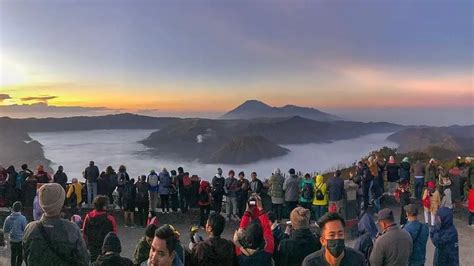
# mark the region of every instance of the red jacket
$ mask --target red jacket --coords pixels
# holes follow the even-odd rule
[[[474,188],[472,189],[470,189],[468,193],[468,208],[469,212],[474,212]]]
[[[198,192],[198,205],[201,206],[206,206],[211,204],[210,187],[210,185],[208,181],[201,181],[200,186]],[[201,194],[202,193],[207,193],[208,195],[207,200],[202,200],[200,196]]]
[[[88,233],[85,225],[89,223],[89,219],[103,214],[107,212],[103,211],[101,211],[93,210],[86,215],[83,222],[83,235],[86,242],[87,244],[87,235]],[[107,217],[107,218],[112,224],[113,231],[116,235],[117,233],[117,227],[115,219],[112,215],[108,214]]]
[[[270,224],[271,224],[266,213],[260,213],[260,212],[256,207],[252,215],[253,217],[250,216],[250,213],[246,212],[243,216],[239,228],[246,228],[250,222],[252,220],[256,218],[259,220],[263,230],[263,237],[265,241],[265,245],[264,250],[266,253],[273,254],[274,250],[274,240]],[[242,252],[239,247],[236,247],[236,256],[240,256]],[[255,215],[259,215],[257,217],[253,216]]]

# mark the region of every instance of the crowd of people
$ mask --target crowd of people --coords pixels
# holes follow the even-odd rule
[[[159,265],[424,265],[426,257],[426,245],[429,237],[436,248],[434,260],[435,265],[459,265],[458,237],[453,221],[453,210],[458,202],[468,201],[470,227],[474,216],[473,168],[471,158],[458,158],[453,168],[445,169],[433,158],[427,162],[417,161],[412,165],[407,157],[397,164],[394,156],[385,159],[376,154],[358,163],[345,182],[339,169],[329,177],[296,174],[295,169],[289,169],[288,176],[276,168],[268,179],[262,181],[254,171],[248,181],[243,171],[236,176],[232,169],[225,178],[221,168],[210,181],[188,174],[181,166],[175,171],[164,168],[158,173],[152,170],[146,175],[139,175],[137,181],[129,176],[125,166],[120,166],[117,174],[110,165],[102,173],[92,160],[84,171],[85,185],[73,178],[70,184],[62,165],[52,177],[41,165],[34,174],[25,163],[18,174],[12,165],[6,169],[0,168],[0,199],[4,206],[12,206],[12,214],[5,220],[3,233],[9,235],[12,265],[20,265],[23,260],[30,265]],[[133,260],[121,257],[121,244],[117,234],[117,223],[110,211],[115,203],[123,213],[126,227],[143,226],[145,231],[136,248]],[[199,225],[193,228],[189,247],[183,246],[184,239],[172,225],[158,226],[157,216],[179,211],[185,213],[193,207],[199,208]],[[345,187],[347,182],[357,185],[357,205],[361,212],[358,218],[358,237],[353,248],[345,246]],[[241,223],[232,240],[220,238],[225,226],[230,221]],[[398,224],[391,209],[382,208],[383,200],[395,198],[401,207]],[[22,213],[23,206],[32,207],[34,220],[29,223]],[[93,208],[83,218],[78,214],[79,208]],[[417,220],[421,208],[424,214],[424,223]],[[204,230],[208,238],[198,236],[198,230]],[[67,221],[64,209],[66,205],[68,210]],[[316,221],[316,226],[311,226],[310,220]],[[282,229],[286,219],[287,227]]]

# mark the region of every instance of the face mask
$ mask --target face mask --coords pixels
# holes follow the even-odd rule
[[[344,239],[329,239],[325,240],[327,241],[326,247],[329,252],[336,258],[337,258],[341,255],[345,248],[345,246]]]

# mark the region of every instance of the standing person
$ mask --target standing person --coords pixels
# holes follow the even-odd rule
[[[107,189],[107,195],[109,198],[109,203],[113,205],[114,205],[114,202],[113,193],[117,187],[118,183],[118,178],[117,174],[113,168],[111,165],[107,166],[105,173],[106,175],[106,181],[107,179],[109,183],[109,187]]]
[[[7,180],[8,190],[10,193],[10,201],[12,205],[16,201],[21,200],[21,194],[16,194],[16,184],[18,176],[18,174],[16,171],[14,166],[10,165],[6,170],[6,172],[8,176]]]
[[[178,173],[177,177],[178,187],[179,201],[180,209],[182,213],[186,213],[188,208],[189,208],[189,204],[186,204],[184,186],[184,171],[183,167],[178,167]]]
[[[61,218],[60,213],[64,203],[65,195],[64,189],[58,184],[53,183],[43,185],[39,190],[39,203],[44,212],[40,221],[35,221],[28,224],[25,229],[23,240],[23,244],[24,260],[27,265],[89,265],[90,261],[90,257],[80,230],[76,224],[70,221]]]
[[[38,183],[47,183],[51,182],[51,178],[50,174],[45,171],[43,165],[38,165],[36,174],[36,178],[38,181]]]
[[[469,214],[469,226],[474,227],[473,220],[474,222],[474,189],[473,189],[471,184],[469,184],[468,196],[467,203]]]
[[[154,224],[151,224],[146,227],[145,234],[146,235],[142,237],[136,247],[134,253],[134,263],[135,265],[139,265],[144,262],[148,261],[151,246],[155,233],[155,232],[158,227]]]
[[[358,228],[357,226],[359,236],[356,240],[354,244],[354,249],[360,251],[364,256],[367,263],[370,257],[371,252],[373,248],[373,242],[377,235],[378,231],[375,222],[371,213],[367,211],[363,211],[359,217]]]
[[[97,195],[97,181],[100,173],[98,167],[96,166],[95,165],[94,161],[90,161],[89,165],[84,171],[84,178],[86,179],[87,183],[86,182],[87,188],[87,204],[92,207],[92,201]]]
[[[33,203],[35,198],[37,195],[37,187],[38,181],[36,177],[36,175],[32,174],[28,175],[25,181],[25,185],[23,189],[24,195],[24,206],[27,207],[33,207]]]
[[[107,179],[108,178],[105,171],[102,171],[99,176],[98,180],[97,181],[97,194],[99,195],[103,195],[107,196],[108,195],[109,183]]]
[[[459,265],[459,249],[458,234],[453,222],[453,210],[446,208],[439,208],[438,215],[439,219],[436,225],[431,229],[430,235],[432,242],[435,247],[435,251],[434,255],[433,264],[435,266],[442,266],[446,265],[455,266]]]
[[[139,180],[136,184],[137,191],[136,200],[136,205],[138,209],[138,224],[143,227],[146,227],[146,225],[148,214],[149,209],[148,188],[148,184],[146,181],[146,177],[147,176],[143,175],[139,178]]]
[[[386,158],[382,158],[381,156],[377,155],[376,156],[377,174],[377,179],[378,183],[381,187],[382,191],[382,195],[385,191],[384,184],[384,174],[386,167],[387,163]]]
[[[329,178],[327,185],[329,204],[329,206],[335,205],[337,209],[337,212],[342,215],[344,214],[343,207],[344,186],[344,182],[342,178],[341,177],[341,171],[337,170],[334,175],[334,176]]]
[[[263,184],[261,180],[259,178],[258,180],[257,174],[256,172],[252,172],[251,175],[251,180],[249,186],[250,184],[250,190],[249,192],[253,194],[260,195],[260,192],[261,194],[263,188]]]
[[[169,197],[171,185],[171,178],[166,168],[163,168],[161,172],[160,171],[159,180],[160,181],[159,192],[161,201],[162,213],[169,213],[170,211]]]
[[[106,236],[103,243],[100,256],[98,256],[97,260],[92,263],[92,266],[108,266],[112,265],[123,266],[134,266],[133,262],[129,259],[124,257],[121,257],[120,254],[122,250],[121,248],[121,244],[120,240],[116,234],[110,231]]]
[[[390,209],[386,208],[378,212],[378,220],[379,228],[383,230],[381,235],[375,240],[374,246],[370,256],[370,265],[408,265],[413,246],[411,237],[409,233],[399,228],[395,222],[393,213]]]
[[[415,196],[418,201],[421,201],[424,183],[425,174],[426,166],[419,160],[417,160],[412,169],[412,174],[414,175],[415,179]]]
[[[173,212],[178,212],[179,205],[178,190],[178,181],[177,174],[175,170],[171,170],[170,172],[171,176],[170,196],[171,206],[171,208]]]
[[[402,226],[406,224],[407,220],[407,215],[405,211],[404,207],[411,203],[410,200],[410,194],[411,196],[410,188],[410,184],[408,180],[404,179],[401,181],[399,185],[400,193],[400,202],[401,208],[400,221],[400,225]]]
[[[433,158],[431,158],[425,168],[425,182],[427,183],[430,181],[436,183],[437,178],[437,169],[436,160]]]
[[[238,203],[238,213],[239,217],[243,216],[245,210],[248,197],[248,192],[250,188],[250,184],[248,180],[245,178],[245,174],[242,170],[239,174],[238,185],[237,197]]]
[[[125,227],[129,227],[133,228],[135,227],[134,218],[135,207],[136,197],[137,193],[136,192],[135,180],[132,178],[132,179],[126,182],[123,187],[123,191],[122,204],[124,213],[124,217]]]
[[[446,177],[441,180],[448,180],[441,184],[442,188],[443,194],[440,205],[440,208],[445,207],[451,209],[455,208],[454,207],[452,200],[451,183],[448,177]]]
[[[410,181],[411,165],[408,157],[404,157],[400,165],[400,181],[407,180],[409,183]]]
[[[326,213],[318,222],[318,224],[321,229],[321,234],[320,241],[323,248],[307,256],[303,261],[302,265],[305,266],[333,265],[344,266],[364,266],[366,265],[364,257],[360,252],[349,247],[345,246],[345,235],[344,231],[345,227],[345,220],[337,213]]]
[[[63,167],[64,166],[59,166],[57,171],[54,175],[53,180],[54,183],[57,183],[61,185],[66,192],[66,188],[68,180],[67,174],[64,172]]]
[[[300,185],[300,193],[301,195],[299,200],[300,204],[302,207],[307,209],[311,211],[312,202],[314,197],[314,181],[309,173],[306,173],[303,179],[301,180]]]
[[[27,164],[23,164],[21,167],[21,171],[18,173],[15,185],[15,192],[19,199],[25,207],[26,206],[28,205],[25,205],[25,191],[27,188],[26,184],[26,180],[30,177],[33,176],[33,171],[29,170]]]
[[[26,217],[21,213],[22,205],[20,201],[16,201],[13,205],[13,213],[8,216],[5,221],[3,227],[3,234],[9,234],[11,249],[11,266],[21,266],[23,261],[22,242],[24,231],[26,227],[27,223]]]
[[[424,208],[424,213],[425,223],[434,226],[435,222],[436,214],[440,205],[440,196],[438,191],[433,181],[429,181],[422,197],[422,204]],[[430,220],[431,217],[431,222]]]
[[[413,243],[413,250],[410,257],[409,262],[409,266],[421,266],[425,265],[426,255],[426,248],[427,242],[429,235],[429,229],[427,225],[421,223],[417,220],[418,210],[418,206],[414,204],[410,204],[404,207],[407,214],[408,223],[404,227],[403,229],[408,232],[411,236]]]
[[[226,208],[227,220],[234,220],[238,221],[239,220],[238,213],[237,199],[238,181],[235,177],[235,173],[234,170],[230,170],[228,174],[229,176],[225,181],[226,204]]]
[[[151,170],[150,173],[147,178],[147,181],[149,189],[149,210],[156,213],[156,210],[158,202],[159,181],[159,177],[156,173],[155,170]]]
[[[225,179],[222,174],[223,172],[221,168],[216,169],[218,170],[217,174],[213,177],[212,182],[212,196],[214,201],[214,205],[213,208],[215,212],[220,213],[222,208],[222,203],[223,197],[225,194],[224,185],[225,187]]]
[[[123,192],[125,184],[127,184],[130,180],[129,174],[127,173],[126,168],[124,165],[120,165],[122,166],[119,166],[119,171],[117,175],[117,189],[119,196],[118,200],[119,204],[120,209],[121,208],[123,207],[122,202],[123,204],[123,198],[122,200],[123,194]]]
[[[71,184],[70,184],[68,189],[66,198],[68,203],[71,208],[73,213],[77,212],[76,211],[77,206],[81,204],[82,200],[82,185],[79,183],[77,178],[73,178]]]
[[[94,200],[94,209],[85,216],[83,223],[83,236],[91,255],[91,261],[95,261],[97,257],[101,254],[102,245],[106,236],[110,232],[117,233],[117,228],[115,218],[111,215],[106,212],[106,208],[108,201],[108,197],[102,195],[98,195]]]
[[[273,173],[269,180],[269,186],[270,184],[269,190],[271,198],[272,204],[272,210],[275,215],[276,215],[276,219],[277,221],[281,221],[283,215],[282,213],[283,205],[285,200],[284,198],[284,194],[283,185],[285,180],[281,173],[280,169],[276,168],[273,172]]]
[[[286,177],[283,187],[284,192],[285,190],[285,201],[288,217],[291,212],[297,206],[299,197],[299,193],[300,179],[295,173],[295,169],[292,168],[288,170],[290,175],[287,179]]]
[[[373,185],[374,176],[373,175],[367,163],[363,163],[362,174],[362,181],[361,181],[363,197],[363,209],[365,210],[369,207],[370,199],[372,199],[372,193],[371,189]]]
[[[396,186],[396,182],[398,182],[400,178],[399,176],[399,172],[400,166],[396,164],[396,162],[394,156],[390,156],[386,167],[387,173],[388,188],[388,192],[390,196],[394,196],[395,194]]]
[[[209,215],[211,206],[211,195],[210,197],[211,189],[208,181],[201,180],[200,185],[198,193],[198,204],[200,211],[200,227],[204,227]]]
[[[327,186],[322,175],[318,175],[316,178],[316,182],[314,186],[314,198],[312,203],[315,216],[315,219],[318,220],[327,212],[328,199]]]

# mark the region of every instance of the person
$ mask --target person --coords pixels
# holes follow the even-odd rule
[[[335,213],[327,213],[317,222],[321,230],[321,234],[320,241],[322,245],[321,249],[307,256],[303,261],[302,266],[308,266],[338,265],[341,266],[366,266],[363,254],[352,248],[345,246],[345,233],[344,235],[345,222],[338,212]]]
[[[316,178],[316,182],[314,186],[314,198],[312,202],[314,215],[315,219],[317,220],[323,216],[327,211],[328,200],[327,185],[324,181],[324,179],[322,175],[317,175]]]
[[[274,242],[274,253],[272,254],[277,254],[279,245],[282,239],[288,238],[288,235],[284,233],[280,224],[276,219],[276,215],[271,211],[270,211],[266,213],[271,224],[272,236],[273,234]],[[278,257],[274,255],[275,265],[278,265]]]
[[[8,216],[5,220],[3,227],[3,233],[8,234],[10,239],[11,253],[11,266],[21,266],[23,261],[22,242],[24,231],[26,227],[27,223],[26,217],[21,213],[22,209],[22,205],[20,201],[13,202],[13,213]]]
[[[43,183],[37,183],[36,193],[35,197],[33,201],[33,219],[36,221],[40,220],[43,214],[43,210],[40,205],[39,198],[39,189],[45,184]]]
[[[439,218],[436,224],[430,232],[430,237],[432,242],[435,247],[435,251],[434,255],[433,264],[435,266],[440,266],[449,265],[455,266],[459,265],[459,251],[458,234],[453,222],[453,210],[448,208],[440,208],[438,212],[438,216]]]
[[[86,179],[87,183],[86,182],[87,188],[87,203],[90,207],[92,204],[92,200],[96,198],[97,194],[97,180],[99,176],[100,172],[97,166],[96,167],[94,161],[90,161],[88,166],[84,171],[84,178]]]
[[[368,211],[362,211],[359,217],[358,228],[357,226],[359,236],[354,243],[354,249],[360,251],[364,256],[368,265],[370,254],[373,248],[373,241],[375,240],[378,231],[374,220],[372,214]]]
[[[425,182],[427,185],[427,182],[431,181],[436,182],[437,173],[437,169],[436,160],[433,158],[431,158],[425,168]]]
[[[297,206],[299,198],[299,193],[300,179],[295,173],[295,169],[291,168],[288,172],[290,175],[287,179],[286,177],[283,187],[284,192],[285,190],[285,201],[287,214],[289,217],[289,215],[293,209]]]
[[[161,202],[162,213],[169,213],[170,211],[169,197],[171,184],[171,178],[166,168],[163,168],[159,175],[160,186],[159,187],[159,191]]]
[[[100,195],[95,198],[93,203],[94,209],[85,216],[83,223],[83,235],[86,242],[91,255],[91,261],[95,261],[100,254],[101,248],[104,240],[107,234],[111,232],[117,233],[117,228],[115,218],[111,215],[107,213],[105,209],[108,201],[108,197]]]
[[[276,255],[278,263],[275,265],[288,266],[299,266],[308,255],[322,248],[320,241],[309,229],[309,224],[311,216],[311,212],[308,208],[298,207],[291,212],[290,217],[291,224],[287,227],[292,229],[290,231],[289,238],[281,240],[279,245],[277,254]]]
[[[7,206],[12,206],[15,201],[21,200],[21,199],[20,195],[16,194],[16,190],[15,187],[18,174],[15,169],[13,165],[10,165],[6,170],[7,178],[6,182],[7,186],[7,196],[8,194],[9,201]]]
[[[372,198],[373,198],[372,194],[372,190],[374,178],[374,176],[367,162],[363,163],[362,170],[362,180],[361,180],[363,203],[363,209],[365,210],[368,208]]]
[[[29,265],[89,265],[90,260],[90,256],[83,238],[79,229],[76,224],[64,219],[60,219],[60,214],[65,198],[65,193],[63,188],[59,184],[53,183],[40,186],[39,193],[39,203],[44,212],[40,221],[35,221],[28,224],[25,229],[23,240],[24,261]]]
[[[410,202],[410,196],[411,194],[409,189],[410,187],[410,183],[405,179],[401,179],[400,182],[399,186],[400,194],[400,203],[401,207],[400,218],[400,225],[403,226],[407,221],[407,216],[404,207],[411,203]]]
[[[248,192],[250,188],[250,184],[248,180],[245,177],[245,172],[241,171],[238,176],[239,176],[238,181],[237,199],[238,207],[238,217],[242,217],[246,208],[246,205],[248,197]]]
[[[145,232],[145,236],[142,237],[138,243],[135,249],[134,254],[134,263],[135,265],[139,265],[142,263],[147,261],[149,257],[149,254],[151,246],[155,233],[156,229],[157,231],[158,226],[154,224],[151,224],[146,227]]]
[[[311,210],[312,203],[314,196],[314,185],[315,187],[314,181],[309,173],[306,173],[304,177],[301,181],[299,186],[301,195],[299,199],[300,205],[300,206],[305,208],[309,210]]]
[[[82,202],[82,185],[79,183],[77,178],[73,178],[71,183],[68,188],[67,193],[67,198],[66,196],[69,205],[74,211],[78,205]]]
[[[108,190],[107,191],[107,195],[109,198],[109,203],[113,205],[114,205],[115,201],[114,203],[113,193],[117,187],[118,183],[118,178],[117,174],[113,168],[111,165],[107,166],[105,173],[106,174],[106,178],[104,179],[108,180],[109,184]]]
[[[170,194],[171,208],[173,212],[178,212],[179,205],[178,190],[178,181],[177,174],[175,170],[171,170],[170,173],[171,177]]]
[[[191,252],[191,265],[196,265],[200,266],[209,265],[217,265],[227,266],[238,265],[237,257],[236,256],[234,242],[221,238],[221,235],[225,227],[225,218],[221,215],[217,213],[212,213],[209,217],[206,224],[205,229],[209,239],[200,242],[195,245]]]
[[[156,212],[157,205],[158,201],[159,181],[159,177],[156,173],[155,170],[152,169],[149,174],[147,178],[147,181],[149,189],[149,210],[153,212]]]
[[[186,213],[188,208],[189,208],[189,204],[190,203],[186,202],[185,192],[184,181],[184,171],[183,167],[178,167],[178,176],[177,174],[178,187],[179,201],[180,209],[182,213]]]
[[[103,172],[101,172],[97,181],[97,194],[100,195],[108,195],[109,183],[108,176],[104,170]]]
[[[200,211],[200,227],[204,227],[209,215],[210,211],[211,197],[210,195],[211,189],[208,181],[202,180],[200,183],[200,185],[198,193],[198,204]]]
[[[396,186],[396,182],[398,182],[400,178],[399,175],[399,171],[400,167],[396,162],[394,156],[390,156],[386,168],[387,173],[388,189],[388,194],[392,196],[396,195],[395,194]]]
[[[412,169],[411,168],[412,173],[415,178],[415,196],[418,201],[421,201],[422,194],[423,190],[424,182],[426,167],[420,160],[417,160]]]
[[[51,178],[50,174],[45,171],[43,165],[38,165],[36,175],[35,173],[36,178],[38,181],[38,183],[47,183],[51,182]]]
[[[285,180],[281,173],[280,169],[276,168],[273,172],[273,173],[269,180],[269,186],[270,184],[269,190],[271,198],[272,204],[272,210],[276,216],[277,221],[281,221],[282,217],[282,212],[284,201],[285,203],[283,185]]]
[[[227,220],[234,220],[239,221],[238,212],[237,195],[238,185],[238,181],[235,177],[235,173],[234,170],[230,170],[228,174],[229,176],[225,181],[226,204],[226,210]]]
[[[474,189],[473,189],[471,184],[469,184],[469,187],[467,203],[469,214],[469,226],[474,227],[473,220],[474,222]]]
[[[97,260],[92,263],[93,266],[116,266],[114,265],[121,266],[130,266],[134,265],[130,259],[126,258],[120,256],[121,250],[121,245],[120,240],[116,234],[110,231],[106,236],[103,243],[102,247],[102,251],[100,256],[98,256]]]
[[[183,250],[182,249],[179,238],[179,233],[174,229],[175,228],[167,223],[159,228],[155,232],[155,236],[152,242],[149,255],[149,259],[141,264],[141,266],[184,266],[184,254],[181,254]]]
[[[119,195],[118,200],[119,207],[122,209],[123,207],[123,193],[124,187],[130,180],[129,174],[128,174],[125,166],[120,164],[117,176],[117,190]]]
[[[56,183],[60,184],[66,192],[66,188],[68,180],[67,174],[64,171],[63,166],[59,166],[57,172],[54,174],[53,178],[53,182]]]
[[[378,221],[379,227],[382,231],[381,235],[376,238],[369,260],[371,265],[408,265],[409,259],[412,252],[413,243],[409,233],[399,228],[395,222],[392,210],[388,208],[378,211]]]
[[[449,178],[445,177],[447,178],[443,178],[443,180],[447,180],[448,181],[444,181],[441,185],[442,187],[443,194],[440,205],[440,208],[445,207],[451,209],[455,208],[454,207],[452,200],[451,185],[451,181],[450,183]]]
[[[344,213],[343,208],[343,197],[345,192],[344,189],[344,182],[342,178],[341,177],[341,172],[342,171],[338,170],[334,173],[334,176],[330,177],[327,184],[328,196],[329,202],[329,206],[331,206],[335,205],[337,209],[337,212],[341,214],[341,215]]]
[[[146,227],[146,223],[149,210],[148,207],[149,207],[148,190],[148,184],[146,181],[146,177],[147,176],[143,175],[139,177],[139,181],[136,184],[136,192],[137,190],[136,199],[136,206],[138,209],[138,224],[143,227]]]
[[[70,221],[74,223],[80,228],[82,228],[83,224],[83,222],[81,216],[77,214],[73,214],[70,219]]]
[[[225,183],[225,179],[222,174],[223,172],[221,168],[216,169],[218,170],[217,174],[213,177],[211,187],[212,191],[212,195],[214,204],[213,208],[215,212],[220,213],[222,208],[222,203],[223,197],[225,194],[225,188],[224,190]]]
[[[408,157],[404,157],[401,163],[400,164],[400,181],[406,180],[409,182],[410,182],[411,166],[410,162]]]
[[[127,181],[126,182],[123,186],[122,195],[122,205],[124,213],[124,215],[125,227],[129,227],[134,228],[135,226],[134,219],[135,205],[137,193],[136,192],[135,180],[132,178],[131,180]]]
[[[421,266],[425,265],[426,255],[426,247],[429,235],[429,229],[427,225],[419,222],[417,218],[418,212],[418,206],[414,204],[410,204],[404,207],[407,215],[408,222],[403,229],[409,233],[412,239],[413,245],[413,249],[409,261],[409,266]]]
[[[382,190],[382,194],[384,194],[384,174],[386,167],[387,163],[386,159],[381,156],[377,155],[376,154],[376,159],[375,157],[377,168],[377,177],[376,179]]]
[[[429,181],[422,197],[422,204],[424,208],[424,213],[425,223],[430,225],[433,226],[435,225],[435,220],[436,214],[440,205],[440,196],[438,191],[435,186],[435,184],[433,181]],[[430,220],[431,217],[431,222]]]
[[[251,194],[260,195],[260,192],[261,194],[263,188],[263,184],[261,180],[259,178],[258,180],[257,174],[256,172],[252,172],[251,175],[251,180],[249,186],[249,191]]]

